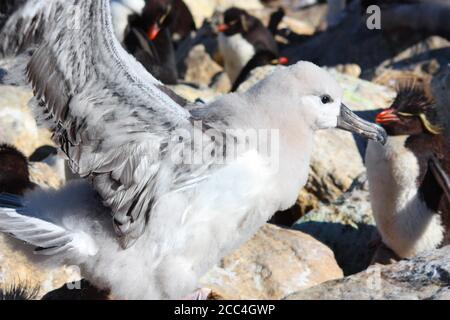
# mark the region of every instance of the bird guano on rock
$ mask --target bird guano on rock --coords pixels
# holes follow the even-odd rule
[[[0,230],[33,245],[37,254],[46,255],[49,262],[78,265],[84,277],[99,289],[109,290],[112,297],[120,299],[176,299],[186,296],[196,289],[198,279],[223,257],[251,237],[276,211],[289,208],[295,203],[300,188],[306,183],[315,130],[338,127],[384,143],[387,135],[381,127],[358,118],[342,102],[342,90],[334,79],[324,70],[308,62],[300,62],[290,67],[278,70],[245,92],[226,95],[211,103],[190,111],[181,107],[169,96],[165,87],[123,50],[113,33],[109,0],[53,1],[42,10],[63,10],[28,64],[28,77],[39,100],[35,112],[45,118],[54,135],[55,142],[67,156],[73,170],[85,180],[71,182],[59,191],[37,190],[23,196],[0,195]],[[212,139],[211,132],[216,132],[215,138],[237,130],[277,131],[274,147],[278,155],[272,158],[257,148],[247,149],[248,139],[232,134],[230,140]],[[193,143],[198,137],[213,149],[197,149]],[[208,153],[207,161],[191,162],[191,157]],[[67,11],[67,5],[75,5],[80,15],[75,17]],[[234,150],[241,150],[229,161],[219,161]],[[79,30],[70,30],[75,18],[84,27]],[[180,137],[176,132],[193,132]]]

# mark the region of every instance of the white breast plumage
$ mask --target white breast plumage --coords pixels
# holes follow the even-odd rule
[[[238,34],[228,37],[223,34],[219,34],[219,48],[224,58],[225,64],[225,69],[231,80],[233,83],[237,78],[241,71],[248,62],[254,56],[255,52],[255,48],[240,34]]]
[[[418,161],[414,154],[404,146],[407,136],[399,136],[397,137],[389,137],[387,145],[383,147],[379,144],[369,142],[366,157],[366,163],[369,182],[372,208],[377,225],[384,242],[402,258],[412,257],[423,251],[436,248],[442,240],[443,230],[439,216],[427,208],[426,204],[420,197],[417,185],[417,180],[420,170]]]

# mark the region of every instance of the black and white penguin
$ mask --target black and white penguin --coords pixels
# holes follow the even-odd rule
[[[449,143],[441,132],[441,128],[432,120],[435,107],[433,99],[427,96],[424,89],[410,85],[401,88],[391,108],[383,111],[376,117],[376,122],[383,126],[389,136],[386,146],[369,143],[366,155],[366,162],[373,213],[384,245],[391,249],[400,258],[410,258],[424,251],[436,248],[449,242],[450,213],[449,194],[450,187],[448,177],[450,173],[450,148]]]
[[[260,20],[243,10],[236,8],[230,8],[224,14],[224,22],[218,26],[219,35],[218,39],[219,45],[219,49],[223,57],[225,66],[225,70],[233,84],[237,79],[242,70],[246,65],[255,55],[258,51],[267,51],[272,53],[277,57],[279,54],[278,45],[269,29],[264,26]]]
[[[165,84],[177,84],[178,74],[175,54],[176,44],[186,38],[190,33],[196,29],[194,20],[192,15],[185,3],[181,0],[113,0],[112,4],[115,32],[118,38],[123,44],[127,51],[134,55],[139,62],[154,76]]]
[[[175,42],[179,41],[190,35],[191,32],[196,30],[195,22],[192,14],[186,4],[181,0],[147,0],[142,13],[142,26],[145,28],[150,39],[154,40],[162,29],[167,28],[170,32],[172,40]]]
[[[22,195],[27,191],[34,188],[34,184],[30,180],[30,176],[28,166],[28,160],[25,155],[24,155],[13,146],[5,144],[0,144],[0,193],[7,193],[17,195]]]

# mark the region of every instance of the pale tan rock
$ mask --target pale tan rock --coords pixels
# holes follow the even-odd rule
[[[20,284],[25,285],[29,288],[39,288],[39,295],[35,298],[39,299],[48,292],[60,287],[66,283],[77,281],[80,279],[79,269],[75,267],[47,268],[38,265],[30,261],[24,254],[8,241],[6,235],[0,233],[0,287],[7,288],[14,284]]]
[[[30,180],[41,187],[46,188],[51,188],[56,189],[60,188],[63,184],[63,182],[56,172],[46,164],[37,162],[38,163],[30,163],[29,168],[30,176]]]
[[[311,237],[300,232],[281,228],[271,225],[265,225],[252,239],[222,261],[221,265],[211,270],[202,280],[202,285],[212,289],[214,293],[225,299],[278,299],[296,291],[308,288],[328,280],[341,278],[343,274],[336,262],[332,251],[327,247]]]
[[[238,92],[245,92],[258,82],[265,78],[272,73],[278,68],[285,68],[282,66],[273,66],[269,65],[267,66],[259,67],[251,71],[249,76],[247,80],[240,85],[237,91]]]
[[[291,17],[285,16],[279,25],[279,29],[284,29],[284,28],[288,29],[298,35],[313,35],[315,32],[315,27],[311,24],[305,21],[299,20]]]
[[[244,0],[246,1],[238,0],[183,0],[189,8],[193,15],[197,27],[200,27],[205,19],[211,18],[216,10],[220,11],[224,11],[229,8],[235,6],[247,10],[251,10],[262,9],[263,7],[259,0]]]
[[[211,89],[212,89],[219,93],[229,93],[232,87],[232,84],[230,78],[224,71],[216,76],[211,84]]]
[[[190,52],[185,62],[187,68],[185,76],[185,81],[194,83],[205,86],[209,86],[214,76],[223,71],[223,68],[213,61],[209,54],[207,53],[204,45],[201,44],[194,47]]]
[[[0,86],[0,143],[8,143],[16,146],[21,151],[28,156],[37,148],[43,145],[52,144],[49,131],[45,129],[39,129],[33,115],[28,106],[28,102],[32,96],[32,92],[27,89],[11,86]]]
[[[359,78],[362,72],[360,66],[356,64],[340,64],[342,65],[337,65],[335,68],[337,71],[341,73],[355,78]]]
[[[169,86],[174,92],[190,102],[195,102],[198,98],[205,102],[208,102],[217,98],[220,94],[214,90],[209,88],[202,88],[198,89],[184,84],[175,85]]]

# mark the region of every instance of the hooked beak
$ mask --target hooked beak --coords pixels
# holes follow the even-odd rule
[[[154,41],[157,36],[161,30],[158,24],[156,23],[152,25],[151,25],[147,32],[147,34],[148,38],[152,41]]]
[[[387,140],[387,134],[385,130],[377,124],[371,123],[362,119],[352,112],[352,111],[342,103],[341,108],[340,116],[338,118],[338,123],[337,128],[338,128],[355,133],[365,138],[373,140],[379,142],[384,145]]]
[[[380,124],[384,124],[393,122],[397,122],[401,120],[394,114],[394,110],[392,109],[387,109],[383,111],[376,116],[376,123]]]
[[[228,30],[229,28],[230,27],[226,24],[219,24],[217,27],[218,32],[224,32]]]

